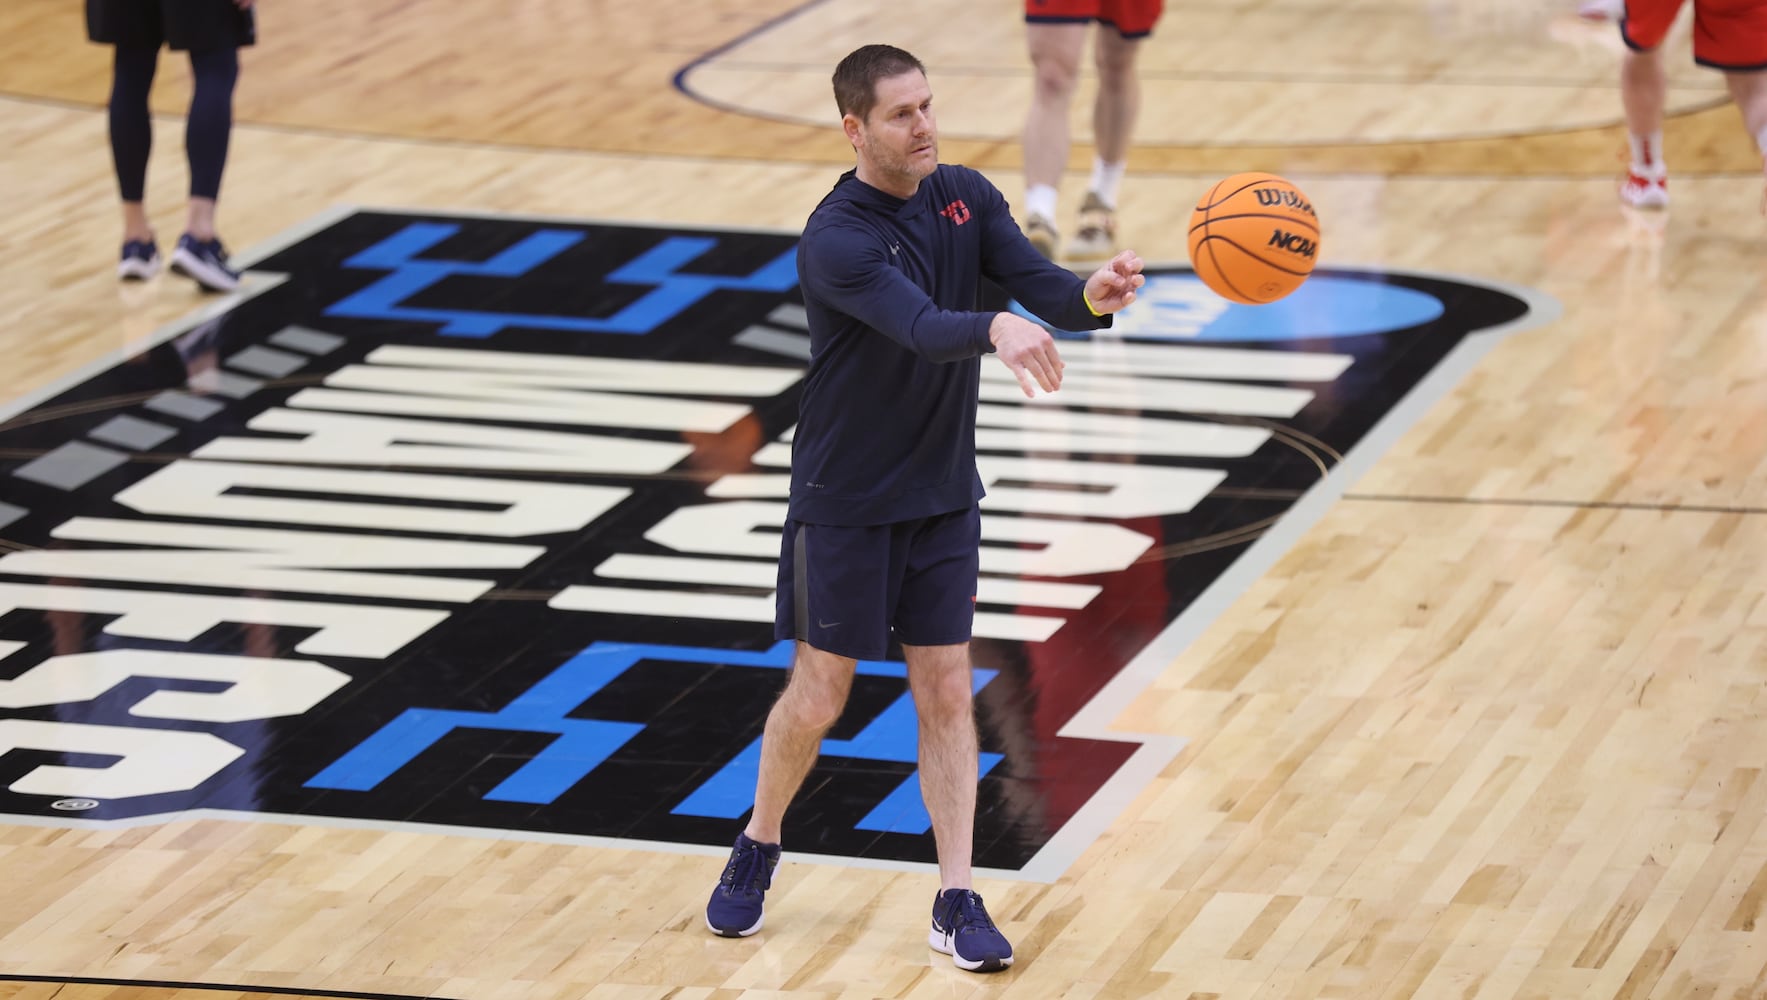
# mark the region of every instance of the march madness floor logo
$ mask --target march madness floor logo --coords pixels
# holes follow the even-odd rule
[[[170,331],[154,346],[8,407],[0,424],[0,812],[20,822],[150,822],[177,815],[253,815],[726,849],[751,799],[762,723],[791,655],[771,638],[775,552],[808,337],[795,277],[795,235],[361,211],[339,215],[254,263],[247,292]],[[1221,605],[1271,563],[1365,465],[1505,331],[1543,320],[1552,305],[1528,293],[1439,276],[1328,270],[1280,305],[1249,309],[1215,299],[1184,268],[1154,268],[1143,298],[1106,338],[1063,337],[1069,368],[1062,393],[1027,403],[1003,366],[986,365],[977,425],[981,472],[989,487],[973,661],[983,751],[975,859],[990,873],[1053,879],[1182,746],[1182,735],[1112,731],[1111,718]],[[919,866],[934,857],[915,772],[915,718],[901,662],[861,663],[852,699],[786,824],[795,853]]]

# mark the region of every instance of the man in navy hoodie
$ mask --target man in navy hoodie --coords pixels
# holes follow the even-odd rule
[[[941,882],[933,907],[929,944],[968,971],[995,971],[1013,963],[1012,950],[973,890],[971,863],[978,760],[969,651],[978,569],[982,488],[974,453],[981,357],[992,352],[1015,374],[1027,396],[1059,390],[1064,365],[1047,329],[1010,312],[977,312],[982,276],[997,282],[1029,310],[1060,329],[1106,328],[1143,283],[1141,259],[1127,250],[1085,280],[1043,258],[1026,240],[999,191],[977,171],[938,163],[932,96],[922,64],[905,50],[870,44],[847,55],[832,75],[836,102],[858,161],[811,214],[796,255],[811,337],[811,358],[794,439],[789,509],[780,557],[776,636],[798,640],[790,679],[765,724],[754,808],[707,907],[707,926],[722,936],[748,936],[761,928],[763,896],[779,859],[782,815],[817,758],[821,740],[845,707],[857,661],[884,658],[892,635],[900,643],[919,721],[919,776],[936,843]]]

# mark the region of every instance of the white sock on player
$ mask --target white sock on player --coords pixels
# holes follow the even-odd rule
[[[1666,176],[1666,168],[1662,155],[1662,133],[1657,131],[1647,135],[1628,134],[1631,161],[1630,169],[1633,174],[1646,179],[1661,179]]]
[[[1089,190],[1097,194],[1107,207],[1114,209],[1118,202],[1118,193],[1126,168],[1126,162],[1107,163],[1095,156]]]

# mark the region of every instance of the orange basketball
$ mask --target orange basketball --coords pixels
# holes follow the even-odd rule
[[[1191,218],[1188,238],[1189,256],[1196,274],[1212,290],[1230,301],[1251,305],[1266,304],[1284,297],[1300,286],[1313,270],[1320,244],[1319,224],[1311,201],[1287,179],[1268,173],[1244,172],[1217,182],[1197,205]]]

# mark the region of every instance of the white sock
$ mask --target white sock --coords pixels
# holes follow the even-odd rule
[[[1058,193],[1055,187],[1047,185],[1033,185],[1027,188],[1025,204],[1027,215],[1036,215],[1052,222],[1056,216]]]
[[[1763,126],[1761,130],[1756,133],[1754,137],[1758,148],[1764,156],[1767,156],[1767,126]]]
[[[1126,169],[1126,162],[1108,164],[1099,158],[1095,157],[1089,188],[1093,192],[1097,194],[1107,207],[1114,209],[1117,204],[1119,188]]]
[[[1639,176],[1649,179],[1660,179],[1666,176],[1666,168],[1662,155],[1662,133],[1658,131],[1645,136],[1633,134],[1628,135],[1631,159],[1631,171]]]

